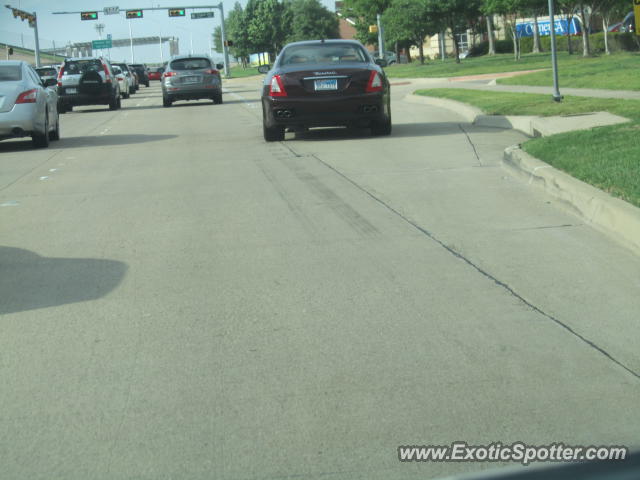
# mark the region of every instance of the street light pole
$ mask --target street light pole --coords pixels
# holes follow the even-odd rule
[[[131,25],[131,21],[130,19],[128,20],[129,26],[130,45],[131,57],[131,62],[132,64],[135,63],[134,53],[133,42]]]
[[[377,14],[378,39],[379,53],[379,58],[383,59],[385,58],[384,51],[384,41],[383,28],[381,22],[381,15]]]
[[[40,67],[41,65],[40,53],[39,42],[38,30],[37,21],[37,17],[35,12],[33,12],[34,19],[33,23],[35,42],[35,55],[36,67]]]
[[[562,99],[559,89],[558,67],[557,60],[557,53],[556,44],[555,29],[554,8],[554,4],[553,0],[548,0],[550,23],[550,33],[552,61],[553,77],[554,88],[553,95],[553,100],[559,103]]]

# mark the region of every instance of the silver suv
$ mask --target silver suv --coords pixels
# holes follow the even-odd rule
[[[219,64],[215,65],[209,57],[197,55],[186,55],[172,57],[164,71],[161,83],[164,107],[170,107],[175,100],[211,99],[216,104],[222,104],[222,88],[220,70],[223,66]]]
[[[116,110],[121,107],[120,98],[120,89],[112,68],[108,61],[102,58],[90,57],[83,58],[68,58],[62,63],[58,76],[58,109],[61,114],[71,110],[73,106],[84,105],[108,105],[110,110]]]

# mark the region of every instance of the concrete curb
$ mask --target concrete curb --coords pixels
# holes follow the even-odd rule
[[[408,94],[403,100],[413,103],[418,103],[452,110],[464,117],[466,121],[475,125],[487,127],[515,129],[531,137],[547,136],[565,132],[589,129],[600,126],[611,125],[628,122],[629,119],[605,112],[595,112],[577,115],[549,117],[531,116],[489,115],[484,114],[479,108],[454,100],[432,97],[428,97],[412,94]]]
[[[640,209],[579,180],[524,152],[517,145],[507,148],[504,153],[503,165],[520,177],[561,201],[588,224],[608,235],[640,256]],[[450,109],[461,115],[469,122],[479,126],[516,129],[530,136],[545,136],[572,130],[581,130],[604,124],[615,124],[630,120],[603,112],[596,114],[580,116],[577,122],[575,117],[499,116],[486,115],[478,108],[458,101],[410,94],[405,97],[405,101]]]
[[[614,197],[563,172],[541,161],[521,150],[519,146],[513,146],[506,149],[504,153],[503,164],[518,176],[565,203],[575,213],[590,225],[610,236],[630,249],[635,253],[640,255],[640,209],[624,201]]]

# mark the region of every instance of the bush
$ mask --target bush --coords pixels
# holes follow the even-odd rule
[[[469,50],[469,56],[475,57],[484,55],[488,54],[488,41],[483,41],[479,43],[472,46]],[[513,45],[511,40],[496,40],[495,45],[496,53],[513,53]]]
[[[638,44],[632,33],[609,32],[608,36],[610,52],[625,51],[639,51]],[[604,40],[604,32],[594,33],[589,36],[592,53],[602,53],[605,51]],[[521,53],[531,53],[533,46],[533,37],[525,37],[521,39]],[[582,40],[581,36],[571,36],[573,51],[582,55]],[[557,51],[568,51],[567,36],[556,36]],[[542,51],[549,52],[551,49],[549,36],[540,36]]]

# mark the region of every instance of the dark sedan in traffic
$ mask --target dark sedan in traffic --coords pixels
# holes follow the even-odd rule
[[[370,127],[373,135],[389,135],[391,131],[390,90],[389,83],[382,68],[385,64],[384,60],[374,60],[367,50],[358,41],[342,40],[320,40],[291,43],[284,47],[270,70],[268,66],[261,66],[260,70],[267,73],[263,87],[262,97],[264,138],[267,142],[284,140],[285,129],[300,129],[331,126]]]

